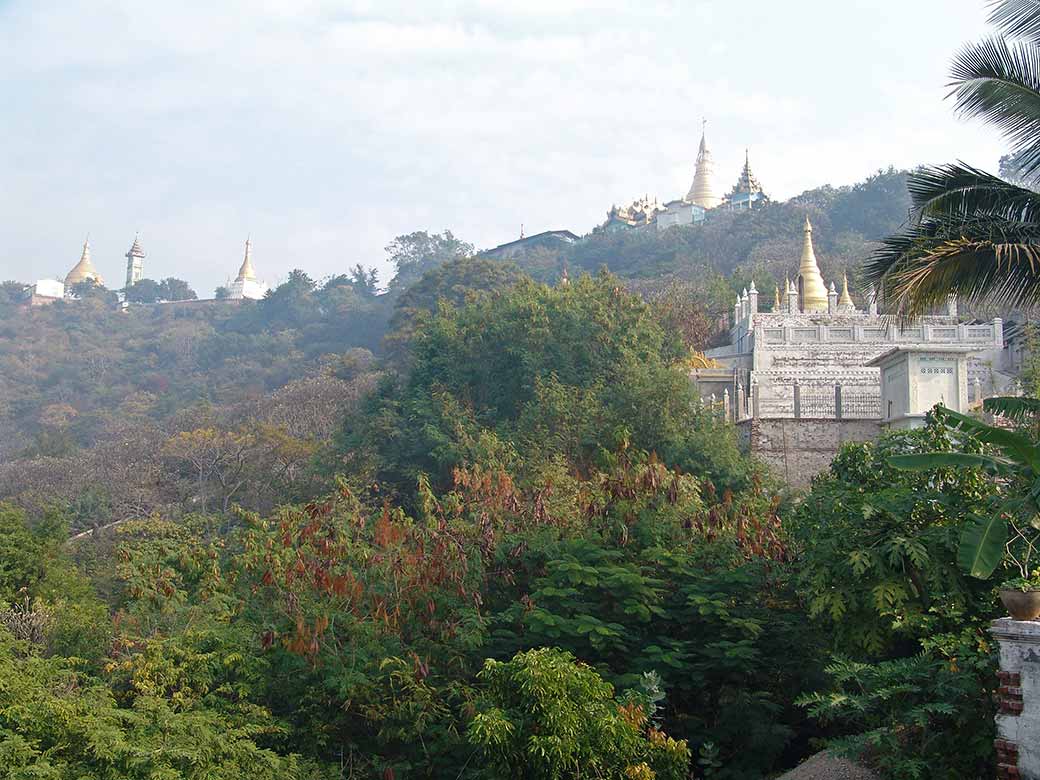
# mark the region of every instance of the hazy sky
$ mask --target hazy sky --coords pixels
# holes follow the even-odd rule
[[[546,229],[591,230],[610,206],[646,193],[669,201],[688,189],[703,115],[723,188],[730,189],[748,146],[758,178],[773,197],[785,198],[824,183],[850,184],[880,167],[962,159],[993,170],[1003,145],[994,130],[954,119],[944,87],[949,58],[960,44],[985,33],[984,0],[640,0],[633,2],[554,0],[428,2],[385,0],[0,0],[0,277],[26,280],[63,274],[77,261],[85,233],[90,235],[95,263],[113,288],[122,286],[126,249],[140,230],[148,277],[186,277],[204,298],[237,270],[246,234],[252,234],[255,267],[272,283],[297,266],[320,278],[360,262],[386,271],[383,248],[395,235],[416,230],[450,230],[483,248]]]

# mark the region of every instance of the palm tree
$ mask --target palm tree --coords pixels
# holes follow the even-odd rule
[[[909,226],[884,241],[867,263],[866,280],[880,290],[893,310],[906,316],[922,314],[955,293],[970,302],[988,301],[1012,307],[1040,304],[1040,194],[1030,185],[1040,181],[1040,0],[991,0],[990,22],[1003,34],[965,45],[954,57],[950,85],[957,111],[962,117],[981,118],[1001,129],[1010,144],[1023,185],[1011,183],[962,162],[917,170],[907,181],[913,204]]]

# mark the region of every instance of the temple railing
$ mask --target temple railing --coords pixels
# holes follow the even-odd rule
[[[881,419],[881,398],[880,387],[844,386],[840,384],[828,385],[812,385],[795,383],[783,388],[771,387],[767,397],[760,394],[758,385],[752,385],[748,415],[762,419],[819,419],[830,420]]]
[[[772,385],[767,396],[761,394],[758,384],[752,384],[750,393],[745,392],[742,385],[737,383],[735,395],[726,390],[721,394],[713,394],[701,398],[701,408],[718,419],[736,422],[751,418],[768,419],[872,420],[881,420],[881,405],[880,388],[858,386],[792,384],[780,387]]]

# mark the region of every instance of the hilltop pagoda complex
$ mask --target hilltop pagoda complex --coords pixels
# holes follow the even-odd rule
[[[703,221],[707,212],[718,208],[747,209],[758,207],[768,201],[768,197],[758,179],[752,171],[748,151],[745,149],[745,162],[734,186],[726,196],[721,195],[716,179],[714,159],[706,139],[706,129],[702,126],[702,133],[698,147],[692,183],[685,197],[659,204],[656,198],[652,199],[647,195],[627,206],[613,206],[607,214],[607,221],[597,229],[610,231],[653,226],[659,231],[673,226],[694,224]]]

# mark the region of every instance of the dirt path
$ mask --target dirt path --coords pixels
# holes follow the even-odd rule
[[[778,780],[880,780],[876,774],[845,759],[833,756],[824,751],[813,756],[796,768],[781,776]]]

